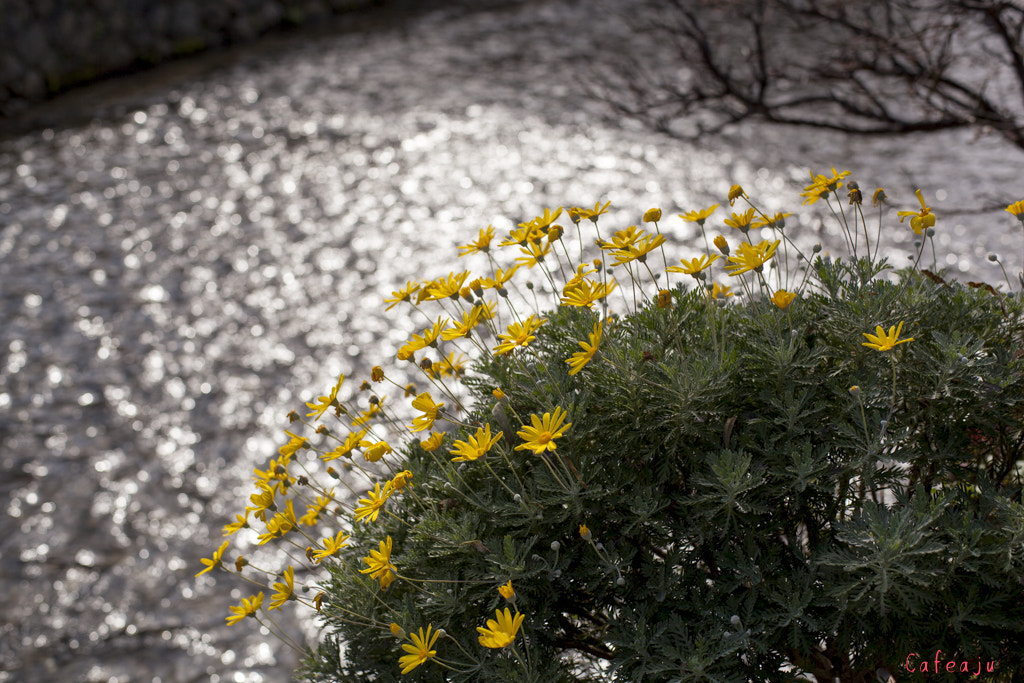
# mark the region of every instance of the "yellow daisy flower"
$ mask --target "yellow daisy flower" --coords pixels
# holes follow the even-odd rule
[[[457,456],[451,460],[457,462],[473,461],[485,455],[490,449],[504,434],[500,431],[492,437],[489,423],[483,428],[478,428],[475,435],[467,437],[466,441],[457,440],[453,444],[454,448],[448,452]]]
[[[409,634],[410,644],[403,644],[401,648],[409,654],[400,657],[399,664],[402,668],[400,673],[406,674],[436,655],[436,650],[432,649],[441,631],[435,631],[431,636],[432,625],[428,624],[426,634],[421,627],[418,634]]]
[[[270,604],[268,609],[277,609],[284,605],[293,596],[294,590],[294,570],[292,566],[288,566],[282,575],[283,581],[273,583],[273,588],[276,592],[272,595]]]
[[[525,617],[517,611],[514,618],[509,608],[502,610],[495,610],[496,619],[488,619],[485,627],[476,627],[479,634],[479,642],[482,646],[494,649],[504,648],[512,644]]]
[[[337,382],[328,395],[319,397],[316,402],[310,403],[306,403],[307,407],[311,409],[311,412],[307,413],[307,417],[313,417],[314,420],[320,419],[324,412],[336,403],[336,398],[344,379],[344,374],[341,374]]]
[[[602,324],[599,320],[594,326],[593,330],[589,335],[589,343],[581,341],[578,343],[582,350],[573,354],[570,358],[564,361],[571,366],[570,367],[569,375],[574,375],[580,372],[587,363],[589,363],[597,352],[602,335],[603,328]]]
[[[335,537],[327,537],[322,540],[323,549],[314,552],[313,556],[316,562],[319,562],[326,558],[334,555],[342,549],[347,543],[351,536],[339,531]]]
[[[781,240],[771,242],[765,240],[754,246],[745,242],[740,244],[735,255],[728,257],[728,264],[726,270],[730,276],[737,276],[753,270],[759,270],[768,260],[772,258]]]
[[[490,244],[495,235],[494,227],[490,225],[485,229],[480,229],[477,241],[458,247],[460,257],[475,253],[488,253],[490,249]]]
[[[795,299],[797,295],[794,293],[788,292],[785,290],[778,290],[771,298],[772,303],[780,309],[786,309]]]
[[[423,392],[416,397],[412,402],[412,407],[424,414],[413,419],[412,432],[418,432],[430,429],[437,418],[438,412],[444,407],[445,403],[435,403],[428,392]]]
[[[369,574],[371,578],[378,580],[381,590],[385,590],[395,579],[397,575],[397,569],[391,562],[390,558],[392,550],[392,540],[389,535],[385,541],[381,541],[379,545],[379,551],[370,551],[369,555],[362,559],[369,567],[360,570],[360,573]]]
[[[264,593],[260,592],[249,599],[243,599],[241,605],[237,606],[230,606],[229,608],[234,614],[226,618],[227,624],[232,625],[241,621],[249,616],[254,616],[259,610],[262,604],[264,597]]]
[[[409,281],[405,288],[392,292],[392,298],[385,298],[384,302],[392,304],[384,310],[390,310],[402,302],[411,300],[412,295],[418,291],[421,287],[420,283],[413,281]]]
[[[710,267],[720,256],[716,254],[709,258],[705,255],[702,255],[698,258],[693,258],[688,261],[685,259],[680,259],[682,266],[669,266],[666,271],[687,274],[696,277],[696,275]]]
[[[420,442],[421,447],[426,451],[431,452],[437,449],[442,443],[444,439],[444,434],[439,432],[432,434],[429,438]]]
[[[229,541],[224,541],[214,553],[211,559],[202,558],[201,561],[207,567],[194,575],[197,577],[210,571],[218,567],[222,566],[222,557],[229,544]]]
[[[724,222],[727,226],[737,229],[744,233],[748,232],[755,215],[755,210],[751,208],[740,214],[733,212],[730,218],[725,219]]]
[[[526,442],[517,446],[514,450],[530,450],[539,455],[549,450],[553,451],[557,447],[555,439],[560,438],[572,423],[562,425],[568,415],[560,407],[556,407],[554,414],[544,413],[543,417],[539,417],[535,414],[531,415],[532,426],[525,426],[516,434]]]
[[[1024,224],[1024,200],[1021,200],[1008,205],[1005,210],[1015,216],[1019,220]]]
[[[896,345],[912,341],[915,338],[898,339],[902,329],[903,321],[899,322],[898,326],[891,326],[887,334],[881,326],[876,326],[876,334],[862,333],[869,341],[862,344],[863,345],[881,352],[892,350]]]
[[[502,355],[507,354],[518,347],[525,347],[536,338],[534,333],[547,320],[543,318],[537,319],[537,315],[532,315],[522,323],[511,323],[507,328],[507,334],[501,334],[497,337],[503,341],[492,350],[497,355]]]
[[[355,522],[361,521],[365,524],[376,521],[381,510],[392,493],[392,489],[386,485],[382,493],[380,484],[376,482],[374,491],[367,491],[367,497],[359,500],[355,512]]]
[[[720,206],[717,204],[712,205],[712,206],[700,211],[690,211],[684,214],[678,214],[685,221],[690,222],[694,222],[702,226],[710,215]]]
[[[898,214],[901,224],[907,216],[911,218],[910,224],[915,233],[919,235],[925,230],[934,226],[936,222],[936,217],[925,203],[922,192],[919,188],[915,193],[919,201],[921,208],[920,212],[910,211],[900,211]]]

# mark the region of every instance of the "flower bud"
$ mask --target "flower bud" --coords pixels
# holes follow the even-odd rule
[[[643,222],[647,223],[660,221],[662,216],[662,212],[660,208],[652,208],[647,210],[643,216]]]

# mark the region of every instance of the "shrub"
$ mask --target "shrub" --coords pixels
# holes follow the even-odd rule
[[[377,366],[353,398],[341,399],[343,378],[307,412],[269,467],[256,472],[257,491],[228,533],[247,526],[292,554],[286,572],[274,574],[235,562],[235,571],[272,593],[269,611],[295,599],[318,611],[325,630],[301,671],[311,681],[685,681],[884,680],[922,671],[991,671],[990,680],[1013,680],[1024,668],[1024,510],[1021,506],[1021,462],[1024,457],[1024,312],[1021,297],[988,285],[954,283],[918,266],[935,230],[935,217],[919,192],[920,208],[899,213],[921,237],[912,268],[896,273],[875,253],[856,184],[849,183],[850,206],[836,200],[846,173],[812,176],[804,202],[827,201],[850,250],[845,260],[802,253],[788,237],[784,214],[767,215],[737,186],[729,197],[748,206],[725,220],[731,234],[706,243],[706,223],[715,207],[682,215],[705,232],[706,251],[669,267],[655,209],[643,216],[649,227],[601,233],[600,217],[609,206],[568,210],[569,230],[556,224],[561,208],[521,225],[502,243],[522,253],[514,267],[499,271],[490,227],[460,251],[485,256],[492,269],[479,280],[464,272],[405,286],[387,303],[443,315],[402,347],[397,358],[420,370],[430,391],[405,386]],[[261,592],[232,609],[234,622],[252,615],[271,628]],[[411,423],[379,389],[389,383],[412,404]],[[224,545],[204,565],[223,570]],[[475,355],[470,373],[455,349]],[[731,287],[712,280],[723,264]],[[618,275],[593,257],[598,247]],[[294,572],[305,578],[307,593],[295,587]],[[1024,223],[1024,204],[1007,209]],[[531,268],[540,284],[522,283]]]

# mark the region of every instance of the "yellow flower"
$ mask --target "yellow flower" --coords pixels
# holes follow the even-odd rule
[[[297,526],[297,521],[295,517],[293,500],[289,499],[283,512],[277,512],[270,520],[266,522],[267,531],[258,537],[259,545],[263,545],[275,539],[283,536]]]
[[[722,234],[714,238],[713,242],[718,249],[723,253],[721,254],[727,255],[731,252],[727,241]]]
[[[512,644],[525,617],[517,612],[514,617],[509,609],[495,610],[496,619],[487,619],[486,628],[476,627],[479,634],[479,642],[482,646],[494,649],[504,648]]]
[[[385,589],[395,580],[397,573],[397,568],[391,563],[390,558],[392,547],[392,540],[389,535],[385,541],[381,541],[379,545],[379,551],[370,551],[369,555],[362,559],[369,566],[359,572],[369,574],[371,578],[379,581],[381,590]]]
[[[673,299],[671,291],[666,289],[660,289],[657,295],[657,305],[659,309],[671,308]]]
[[[673,272],[687,274],[696,277],[698,273],[703,271],[710,267],[719,257],[716,253],[709,258],[705,255],[702,255],[698,258],[693,258],[688,261],[685,259],[680,259],[682,266],[671,266],[667,268],[667,272]]]
[[[520,251],[525,255],[521,257],[517,257],[516,261],[520,264],[531,268],[536,265],[552,252],[552,246],[551,242],[545,242],[542,244],[538,242],[530,242],[526,245],[521,247]]]
[[[603,206],[599,202],[595,203],[595,206],[593,210],[582,209],[580,208],[570,210],[570,216],[575,212],[579,216],[580,220],[587,219],[596,224],[600,215],[606,213],[609,209],[611,201],[607,201]]]
[[[409,281],[405,288],[392,292],[392,298],[385,298],[384,302],[392,304],[384,310],[390,310],[402,302],[410,300],[412,295],[418,291],[421,287],[420,283],[413,281]]]
[[[453,340],[462,337],[470,337],[473,329],[479,324],[483,310],[483,306],[474,306],[469,312],[463,311],[461,323],[454,323],[453,327],[446,329],[441,333],[444,340]]]
[[[509,601],[513,600],[515,596],[515,592],[510,579],[506,584],[499,586],[498,590],[500,595],[505,599]]]
[[[244,515],[236,515],[236,521],[224,526],[223,531],[223,536],[228,536],[232,535],[243,528],[249,528],[247,516],[251,509],[247,507],[244,512]]]
[[[333,490],[326,496],[318,496],[315,502],[307,507],[307,511],[299,520],[300,523],[307,526],[313,526],[317,524],[320,514],[325,510],[332,500]]]
[[[721,286],[717,283],[713,283],[712,289],[709,293],[712,299],[725,299],[735,295],[732,291],[732,286]]]
[[[885,192],[883,188],[877,188],[872,197],[872,206],[877,206],[881,203],[882,204],[886,203],[887,198]]]
[[[770,216],[761,215],[756,218],[751,225],[752,228],[771,227],[781,229],[785,229],[785,218],[790,216],[792,214],[780,212]]]
[[[560,407],[556,407],[554,414],[545,412],[542,419],[535,414],[531,415],[532,426],[525,426],[516,434],[526,442],[517,446],[514,450],[530,450],[539,455],[547,451],[556,449],[555,439],[560,438],[572,423],[562,424],[568,415]]]
[[[780,244],[780,239],[773,242],[765,240],[756,245],[743,242],[738,246],[736,255],[727,257],[730,265],[726,265],[726,270],[730,276],[737,276],[752,270],[759,270],[768,260],[772,258],[778,245]]]
[[[375,400],[371,399],[371,403],[368,409],[360,412],[360,417],[353,420],[352,423],[352,427],[360,427],[368,422],[382,412],[382,406],[383,402],[386,397],[383,396]]]
[[[582,278],[577,281],[574,277],[564,288],[560,304],[566,306],[586,307],[591,308],[595,302],[607,296],[618,286],[614,281],[607,283],[595,283]]]
[[[736,200],[742,197],[747,197],[747,196],[742,187],[739,184],[731,186],[728,195],[728,199],[730,206],[734,205]]]
[[[324,548],[313,553],[313,556],[318,563],[328,557],[332,556],[341,550],[346,544],[350,537],[343,532],[339,532],[335,537],[327,537],[322,540]]]
[[[379,366],[373,366],[371,370],[371,381],[380,383],[385,377],[384,370]]]
[[[341,374],[337,382],[328,395],[319,397],[318,402],[310,403],[306,403],[307,407],[311,409],[311,412],[307,413],[307,417],[312,417],[315,419],[319,419],[327,409],[336,403],[336,398],[344,379],[344,374]]]
[[[406,633],[399,624],[393,621],[390,625],[389,629],[392,635],[397,638],[404,638],[406,635]]]
[[[397,473],[390,482],[390,488],[394,491],[402,491],[406,485],[412,486],[411,481],[413,477],[412,471],[405,470],[404,471]]]
[[[258,519],[265,520],[267,510],[276,510],[275,495],[275,489],[261,481],[257,481],[256,484],[258,491],[250,496],[250,501],[255,506],[252,509]]]
[[[549,208],[545,208],[542,216],[538,216],[528,223],[520,224],[520,227],[525,227],[528,225],[535,228],[540,229],[546,228],[554,222],[560,215],[562,211],[562,207],[558,207],[553,213]]]
[[[661,234],[648,235],[628,246],[613,251],[612,253],[616,260],[613,265],[621,265],[636,260],[643,264],[646,260],[646,255],[663,244],[666,238]]]
[[[796,298],[796,294],[779,289],[771,298],[771,301],[780,309],[786,309],[792,302]]]
[[[322,455],[321,458],[325,461],[329,461],[337,459],[341,457],[350,457],[352,451],[356,448],[361,448],[372,444],[364,438],[367,434],[367,430],[356,431],[349,434],[344,442],[331,451]]]
[[[915,233],[919,235],[926,229],[935,226],[936,219],[930,208],[925,203],[922,192],[919,188],[915,193],[919,201],[921,208],[920,212],[908,211],[900,211],[898,214],[901,224],[907,216],[911,218],[910,224]]]
[[[442,443],[444,439],[444,433],[435,432],[427,439],[420,442],[421,447],[426,451],[431,452],[437,449]]]
[[[365,524],[376,521],[380,511],[393,491],[390,486],[385,486],[383,493],[379,483],[376,483],[374,491],[367,491],[367,498],[359,499],[359,504],[355,509],[355,521],[361,521]]]
[[[583,524],[579,526],[579,532],[582,539],[589,542],[592,538],[592,533],[587,526],[587,525]]]
[[[1024,224],[1024,199],[1013,203],[1007,206],[1005,210],[1015,216],[1019,220]]]
[[[502,334],[497,337],[504,341],[494,348],[493,352],[497,355],[507,354],[517,347],[525,347],[537,337],[533,334],[547,319],[536,319],[536,315],[532,315],[522,323],[512,323],[508,325],[507,334]]]
[[[755,210],[751,208],[740,214],[733,212],[730,218],[725,219],[724,223],[728,226],[739,230],[744,233],[748,232],[755,215]]]
[[[428,392],[423,392],[416,397],[412,403],[412,407],[417,410],[422,411],[424,414],[413,419],[412,432],[424,431],[431,428],[434,422],[437,418],[438,412],[444,407],[444,403],[435,403]]]
[[[701,211],[690,211],[684,214],[678,214],[684,221],[697,223],[698,225],[702,226],[710,215],[718,208],[719,204],[715,204]]]
[[[638,228],[634,225],[627,228],[616,231],[612,236],[612,241],[599,246],[603,249],[626,249],[636,243],[645,234],[644,230]]]
[[[896,345],[915,340],[914,338],[898,339],[902,329],[903,321],[899,322],[898,326],[891,326],[887,334],[881,326],[876,326],[876,334],[862,333],[869,341],[861,344],[881,352],[892,350]]]
[[[504,392],[499,388],[495,388],[492,392],[492,394],[496,399],[500,401],[502,399],[506,396]]]
[[[386,455],[391,453],[392,449],[388,443],[384,441],[380,441],[368,447],[364,452],[364,457],[367,462],[377,462],[383,458]]]
[[[307,445],[306,439],[287,430],[284,431],[290,438],[290,442],[279,448],[279,454],[285,457],[289,457],[299,450]]]
[[[540,241],[544,236],[544,230],[534,227],[532,223],[523,223],[517,228],[510,231],[509,237],[502,241],[498,246],[525,246],[530,243]]]
[[[418,666],[436,655],[436,650],[432,649],[441,631],[435,631],[431,636],[432,625],[428,624],[426,635],[421,627],[419,633],[410,635],[411,644],[403,644],[402,649],[408,653],[399,659],[402,674],[407,674]]]
[[[465,354],[459,353],[452,351],[447,356],[443,356],[436,362],[432,363],[430,368],[426,372],[431,378],[446,377],[454,377],[459,378],[465,373],[467,361]]]
[[[229,541],[224,541],[214,553],[211,559],[202,558],[201,561],[207,567],[194,575],[197,577],[214,569],[214,568],[222,566],[222,556],[229,544]]]
[[[589,335],[589,343],[581,341],[577,343],[583,350],[575,353],[568,359],[565,362],[570,365],[569,375],[574,375],[580,372],[586,364],[590,362],[598,350],[599,343],[601,339],[603,329],[601,321],[595,323],[593,331]]]
[[[806,205],[815,203],[819,199],[827,198],[830,193],[835,193],[838,188],[842,185],[841,179],[851,174],[849,170],[840,172],[836,171],[835,167],[832,167],[832,177],[827,177],[823,175],[817,175],[812,172],[810,174],[812,180],[811,184],[806,187],[800,196],[806,197],[803,203]]]
[[[486,424],[484,428],[478,428],[475,435],[467,437],[466,441],[456,440],[453,445],[455,447],[448,452],[454,454],[458,457],[452,458],[452,462],[460,462],[473,461],[484,456],[497,441],[503,436],[503,432],[498,432],[495,436],[491,437],[490,425]]]
[[[227,624],[232,625],[241,621],[248,616],[254,616],[259,610],[262,604],[264,597],[263,592],[260,592],[250,599],[243,599],[240,606],[230,606],[229,608],[234,614],[226,618]]]
[[[647,223],[652,222],[659,222],[662,216],[662,212],[660,208],[652,208],[644,213],[643,218],[643,222]]]
[[[519,263],[506,270],[498,268],[494,278],[481,278],[480,281],[482,289],[498,289],[502,288],[508,283],[519,268]]]
[[[457,298],[461,289],[469,275],[469,271],[464,271],[458,274],[451,273],[445,278],[443,277],[430,283],[426,287],[426,294],[423,298],[430,301],[439,300],[446,298]]]
[[[488,253],[490,248],[490,244],[495,235],[494,228],[490,225],[485,229],[480,229],[477,241],[458,247],[460,257],[475,253]]]
[[[283,581],[273,583],[273,588],[276,592],[272,595],[270,604],[268,609],[277,609],[284,605],[292,596],[294,592],[294,570],[292,566],[288,566],[282,575]]]

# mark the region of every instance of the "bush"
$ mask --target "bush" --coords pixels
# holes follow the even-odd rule
[[[311,681],[682,681],[887,680],[925,671],[990,671],[989,680],[1014,680],[1024,669],[1024,510],[1021,505],[1021,462],[1024,457],[1024,314],[1021,297],[986,285],[952,283],[918,265],[936,226],[930,207],[899,213],[921,237],[913,268],[896,273],[872,256],[859,190],[850,182],[850,207],[835,201],[845,175],[816,176],[803,197],[832,207],[850,250],[847,260],[803,254],[788,237],[784,214],[764,215],[738,186],[729,196],[750,206],[725,221],[743,240],[717,238],[702,255],[667,268],[656,209],[643,216],[653,231],[632,227],[601,238],[599,219],[608,206],[568,210],[573,228],[556,226],[561,209],[521,224],[504,243],[523,252],[512,272],[496,270],[490,227],[461,251],[485,255],[493,270],[476,281],[467,271],[399,289],[387,303],[445,314],[401,348],[398,358],[419,367],[431,391],[396,385],[412,402],[414,420],[403,420],[376,388],[392,380],[380,367],[350,400],[339,400],[343,377],[302,419],[309,437],[296,433],[264,472],[257,469],[257,492],[230,532],[251,524],[264,542],[292,549],[286,573],[270,575],[237,562],[234,570],[273,592],[270,610],[294,599],[316,608],[326,628],[301,673]],[[270,627],[260,594],[232,609],[234,622],[251,615]],[[592,236],[621,275],[588,260]],[[515,294],[528,268],[546,283]],[[738,296],[709,276],[723,263]],[[476,350],[472,373],[451,349]],[[704,229],[713,208],[683,215]],[[309,577],[306,593],[294,587],[294,571]],[[224,567],[222,545],[204,571]],[[539,298],[554,296],[552,311],[540,313]],[[351,485],[356,504],[335,489]],[[1024,222],[1024,204],[1007,209]]]

